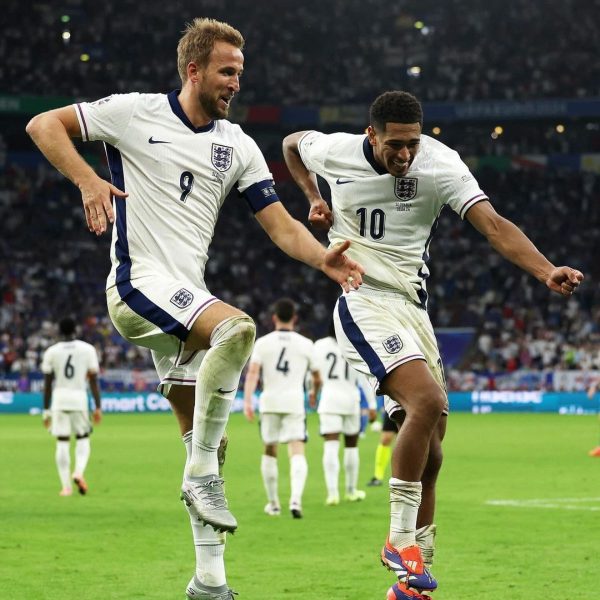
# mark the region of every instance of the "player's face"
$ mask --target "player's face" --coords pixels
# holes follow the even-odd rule
[[[244,58],[241,50],[225,42],[217,41],[210,56],[209,62],[205,68],[199,71],[199,90],[198,99],[206,115],[212,119],[222,119],[228,116],[230,103],[233,97],[240,89],[240,80],[243,70]]]
[[[407,124],[387,122],[385,130],[379,131],[370,126],[368,130],[369,141],[373,147],[373,153],[376,161],[392,175],[398,178],[406,175],[419,149],[421,130],[420,123]]]

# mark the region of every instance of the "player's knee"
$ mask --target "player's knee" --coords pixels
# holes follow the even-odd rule
[[[227,349],[228,355],[233,360],[239,361],[242,365],[245,364],[251,354],[256,334],[256,327],[254,322],[248,315],[241,315],[230,318],[218,325],[213,334],[211,341],[212,346],[221,346]]]

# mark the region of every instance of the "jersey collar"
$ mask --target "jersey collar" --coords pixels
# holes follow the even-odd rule
[[[389,174],[387,170],[378,163],[375,159],[372,146],[369,142],[368,136],[365,136],[363,143],[363,151],[366,159],[375,171],[380,175]]]
[[[188,118],[180,104],[178,98],[178,96],[181,90],[177,89],[167,95],[172,111],[183,123],[185,125],[195,133],[201,133],[210,131],[214,126],[214,121],[210,121],[207,125],[199,127],[195,127]]]

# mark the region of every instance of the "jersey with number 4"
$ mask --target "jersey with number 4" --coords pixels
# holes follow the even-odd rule
[[[364,376],[351,367],[344,359],[340,348],[335,338],[330,336],[316,341],[314,345],[314,356],[315,366],[320,373],[322,384],[318,410],[319,414],[326,413],[344,415],[352,415],[360,412],[360,395],[359,388],[363,390],[370,408],[375,408],[376,404],[373,390]]]
[[[426,135],[421,135],[419,150],[405,177],[394,177],[376,162],[368,137],[343,133],[325,134],[311,130],[300,139],[299,146],[300,155],[307,168],[324,178],[330,186],[333,215],[333,225],[328,235],[332,244],[348,239],[353,242],[347,254],[362,263],[366,270],[365,282],[374,287],[400,289],[411,296],[415,302],[425,306],[427,297],[425,280],[428,276],[429,247],[442,209],[448,205],[463,218],[473,204],[488,199],[457,153],[442,143]]]
[[[226,120],[216,120],[203,127],[194,127],[182,109],[176,91],[169,94],[118,94],[90,103],[74,104],[83,139],[104,141],[113,184],[128,194],[126,199],[115,198],[116,220],[113,230],[111,253],[112,268],[107,283],[109,287],[161,272],[172,278],[190,282],[205,290],[204,273],[208,250],[219,211],[228,193],[235,184],[255,212],[277,200],[271,175],[257,144],[237,126]],[[127,286],[118,288],[122,296]]]
[[[250,362],[259,364],[261,368],[262,386],[262,392],[259,398],[259,409],[260,413],[269,412],[278,413],[301,414],[305,413],[305,396],[304,383],[307,372],[316,370],[313,364],[313,341],[293,331],[283,330],[276,330],[256,340]]]
[[[49,347],[44,353],[42,363],[42,373],[54,375],[51,406],[52,410],[75,411],[81,411],[88,410],[87,383],[88,373],[99,373],[99,363],[96,351],[92,345],[80,340],[70,340],[57,343]]]

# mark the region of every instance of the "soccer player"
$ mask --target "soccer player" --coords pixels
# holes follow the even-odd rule
[[[340,435],[344,434],[344,448],[343,459],[345,475],[345,499],[351,502],[362,501],[366,495],[364,491],[357,489],[357,484],[360,464],[358,446],[360,427],[360,388],[365,395],[369,409],[369,419],[372,423],[376,417],[376,404],[374,390],[369,386],[365,377],[350,366],[344,359],[336,340],[332,322],[329,335],[316,341],[314,347],[315,365],[319,371],[322,384],[318,408],[320,424],[320,432],[324,439],[323,456],[322,462],[327,490],[326,506],[336,506],[340,502],[338,482],[340,467],[339,453]]]
[[[299,221],[292,218],[279,200],[265,160],[254,141],[226,119],[232,99],[239,92],[244,63],[242,34],[228,24],[210,19],[195,19],[186,29],[177,46],[177,66],[183,87],[168,94],[117,94],[92,102],[83,102],[44,113],[31,119],[26,129],[48,160],[80,189],[88,228],[100,236],[112,222],[111,270],[107,282],[107,299],[110,316],[121,335],[132,343],[151,349],[163,391],[177,417],[188,456],[181,493],[192,519],[198,567],[186,591],[189,597],[213,600],[230,600],[232,593],[226,582],[223,558],[224,532],[236,530],[237,522],[226,502],[217,453],[243,368],[251,352],[255,335],[255,323],[243,312],[219,300],[207,290],[204,280],[207,252],[220,208],[234,184],[272,240],[287,254],[325,272],[346,290],[361,285],[362,266],[344,256],[349,242],[327,252]],[[101,179],[73,146],[71,138],[104,141],[113,183]],[[238,199],[232,199],[228,210],[240,210]]]
[[[391,416],[402,408],[406,414],[392,454],[392,477],[390,481],[390,532],[381,554],[383,562],[399,576],[394,588],[398,599],[412,599],[420,595],[417,590],[433,590],[438,584],[423,564],[421,552],[415,542],[415,530],[422,492],[422,480],[429,454],[441,462],[441,452],[431,452],[430,441],[438,443],[443,436],[447,401],[442,364],[432,327],[426,311],[429,249],[441,210],[447,205],[484,235],[495,250],[559,294],[569,297],[584,279],[582,273],[567,266],[554,266],[515,225],[498,214],[458,154],[437,140],[422,134],[422,107],[415,97],[403,91],[390,91],[378,96],[370,107],[370,123],[366,135],[339,133],[327,135],[314,131],[297,132],[284,139],[284,156],[292,175],[310,202],[309,220],[314,226],[328,229],[332,246],[347,238],[353,243],[350,255],[365,266],[366,274],[362,288],[343,293],[334,310],[337,339],[348,362],[371,378],[377,391],[390,397],[386,407]],[[332,210],[321,197],[315,174],[324,178],[331,188]]]
[[[382,426],[379,442],[375,454],[374,475],[368,483],[368,487],[378,487],[383,484],[383,480],[387,467],[391,459],[392,445],[398,431],[398,426],[395,421],[390,418],[386,410],[383,411]]]
[[[92,429],[90,422],[87,391],[88,383],[93,397],[95,406],[92,417],[95,424],[99,424],[102,418],[101,401],[98,381],[99,361],[95,348],[90,344],[75,338],[76,324],[72,318],[64,318],[59,323],[59,331],[63,340],[46,349],[42,362],[42,370],[44,374],[43,411],[43,423],[57,439],[55,459],[62,488],[59,496],[72,496],[71,480],[75,483],[80,494],[85,495],[89,489],[84,474],[90,455],[90,436]],[[70,439],[72,435],[76,438],[75,451],[75,468],[71,476]]]
[[[305,457],[306,427],[305,398],[304,382],[308,372],[312,373],[312,388],[317,389],[320,385],[319,374],[313,363],[313,341],[294,331],[297,320],[295,303],[287,298],[282,298],[274,304],[272,317],[274,331],[256,340],[249,364],[244,385],[244,414],[249,421],[255,419],[252,398],[262,377],[262,392],[259,399],[260,429],[264,450],[261,461],[261,472],[268,501],[264,510],[267,515],[276,516],[281,515],[281,504],[279,498],[277,452],[279,442],[287,444],[290,464],[290,478],[291,490],[288,508],[294,518],[302,518],[302,497],[308,472],[308,465]]]

